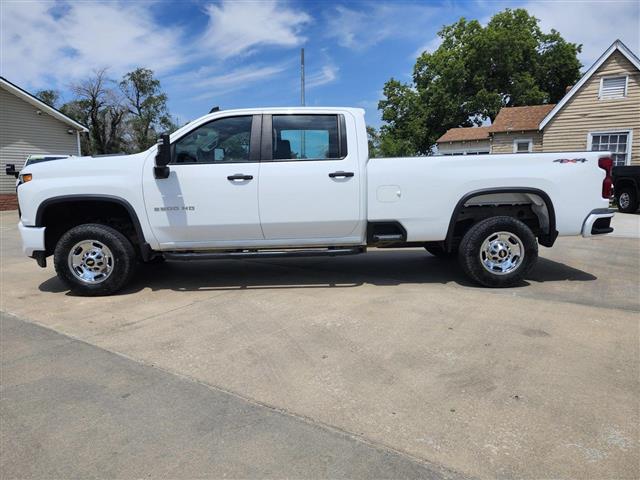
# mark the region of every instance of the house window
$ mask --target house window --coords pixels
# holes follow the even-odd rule
[[[528,153],[532,152],[533,142],[531,139],[517,139],[513,141],[514,147],[513,149],[514,153]]]
[[[630,142],[631,131],[624,132],[614,132],[592,133],[590,135],[590,151],[610,151],[615,166],[622,166],[627,164],[631,149]]]
[[[442,153],[443,156],[449,156],[468,155],[478,155],[487,154],[491,153],[487,150],[464,150],[466,151],[462,151],[448,152]]]
[[[618,76],[614,77],[605,77],[601,78],[599,97],[602,100],[624,98],[627,93],[627,76]]]

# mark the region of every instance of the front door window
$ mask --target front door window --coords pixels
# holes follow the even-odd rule
[[[252,122],[252,116],[239,116],[219,119],[202,125],[175,142],[174,163],[180,164],[237,163],[250,161],[250,145]]]

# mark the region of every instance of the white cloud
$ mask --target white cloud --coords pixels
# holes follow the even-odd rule
[[[192,100],[198,100],[207,98],[218,97],[236,91],[247,89],[259,82],[268,80],[279,75],[287,70],[289,63],[284,63],[276,65],[262,65],[254,64],[228,71],[223,74],[215,74],[222,68],[208,67],[201,68],[186,73],[168,77],[167,81],[167,85],[188,85],[190,90],[198,92],[204,90],[204,92],[192,98]]]
[[[292,47],[302,44],[306,39],[301,34],[302,28],[311,21],[311,17],[303,11],[295,10],[273,0],[257,1],[236,1],[226,0],[218,5],[211,4],[204,8],[209,17],[209,23],[203,38],[203,44],[214,51],[221,59],[245,53],[251,53],[256,47],[269,45],[287,47]]]
[[[439,48],[442,43],[442,37],[437,36],[431,39],[431,40],[415,51],[412,57],[413,58],[419,57],[423,52],[433,53]]]
[[[334,81],[338,78],[338,73],[339,69],[335,65],[331,64],[327,64],[322,67],[319,71],[307,76],[305,80],[305,85],[309,89],[325,85]]]
[[[70,3],[20,2],[3,0],[1,4],[1,21],[2,75],[19,84],[35,88],[61,87],[74,80],[87,75],[93,70],[108,67],[110,75],[117,77],[133,67],[144,66],[159,72],[165,71],[179,64],[183,59],[180,52],[181,32],[176,29],[161,28],[152,16],[153,3],[112,3],[78,2]]]
[[[595,1],[572,2],[566,1],[544,2],[531,2],[523,6],[540,20],[540,24],[544,31],[548,31],[552,28],[556,29],[567,41],[583,44],[583,50],[580,58],[586,69],[619,37],[636,55],[640,50],[640,3],[636,1],[604,1]]]
[[[392,3],[361,3],[358,11],[339,4],[326,15],[328,37],[336,39],[339,45],[354,50],[364,50],[392,37],[424,37],[427,31],[435,32],[439,24],[434,24],[433,18],[438,9],[434,6],[415,4],[404,4],[400,7]]]

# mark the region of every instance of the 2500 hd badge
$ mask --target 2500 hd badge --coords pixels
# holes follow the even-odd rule
[[[194,211],[196,207],[192,206],[171,206],[167,207],[154,207],[154,211],[158,212],[161,211]]]

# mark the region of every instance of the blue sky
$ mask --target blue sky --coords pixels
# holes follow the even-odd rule
[[[65,99],[70,98],[69,86],[95,70],[107,67],[110,76],[117,79],[124,73],[138,66],[153,68],[168,95],[170,110],[182,123],[207,113],[212,106],[219,105],[224,109],[257,106],[287,106],[300,104],[299,49],[305,47],[307,74],[307,105],[359,106],[366,109],[368,123],[378,126],[380,122],[376,107],[385,81],[392,77],[408,82],[418,52],[438,47],[437,30],[462,16],[485,23],[493,14],[506,8],[524,7],[541,20],[542,29],[556,28],[567,40],[584,44],[581,60],[587,67],[618,37],[637,53],[640,46],[640,3],[636,1],[531,1],[517,2],[495,1],[352,1],[348,2],[275,0],[253,1],[129,1],[91,2],[2,0],[0,8],[1,51],[0,74],[30,91],[47,88],[59,89]]]

